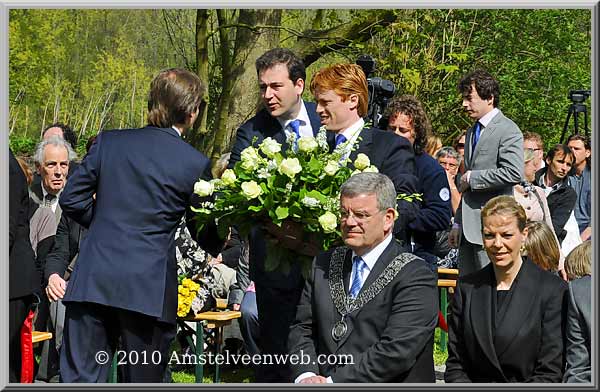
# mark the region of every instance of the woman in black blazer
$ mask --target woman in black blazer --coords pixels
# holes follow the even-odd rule
[[[482,383],[503,382],[561,382],[564,366],[564,342],[563,337],[567,284],[555,275],[540,268],[532,262],[522,258],[521,253],[524,241],[527,235],[525,210],[511,196],[499,196],[488,201],[481,212],[483,245],[491,261],[486,267],[459,280],[451,305],[451,313],[449,317],[449,341],[445,377],[446,382],[478,382]]]

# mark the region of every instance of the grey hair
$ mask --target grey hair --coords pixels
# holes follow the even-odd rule
[[[436,160],[440,158],[448,157],[453,158],[457,160],[457,164],[460,165],[461,161],[461,157],[460,155],[453,147],[449,146],[445,146],[437,152],[436,156]]]
[[[377,199],[378,208],[381,212],[390,208],[396,209],[396,192],[394,184],[386,175],[379,173],[368,172],[355,174],[342,184],[340,191],[341,193],[341,197],[353,197],[365,194],[375,194]]]
[[[44,161],[44,150],[47,145],[51,145],[59,147],[64,147],[68,152],[68,160],[71,161],[77,158],[77,154],[76,153],[71,146],[69,142],[59,136],[53,136],[48,139],[41,141],[37,146],[34,154],[33,159],[36,164],[42,165]]]

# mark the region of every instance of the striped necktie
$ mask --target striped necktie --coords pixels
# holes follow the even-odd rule
[[[353,261],[353,265],[354,275],[350,289],[350,295],[352,298],[356,298],[363,284],[363,275],[366,265],[363,259],[359,256],[355,256]]]

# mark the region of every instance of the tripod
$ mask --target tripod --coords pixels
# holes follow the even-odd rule
[[[573,117],[574,129],[574,134],[579,134],[579,113],[583,113],[584,121],[584,126],[585,136],[589,138],[588,119],[587,106],[583,103],[574,102],[570,105],[566,119],[561,136],[560,141],[561,145],[563,143],[566,132],[568,130],[570,117]]]

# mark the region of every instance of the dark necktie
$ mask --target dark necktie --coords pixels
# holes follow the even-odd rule
[[[300,125],[300,120],[296,119],[289,123],[289,125],[291,129],[294,133],[295,134],[294,151],[297,151],[298,141],[300,137],[299,129]]]
[[[56,198],[56,195],[51,194],[47,193],[44,198],[43,205],[46,207],[51,207],[53,203]]]
[[[359,256],[355,256],[353,262],[353,266],[354,274],[352,282],[350,289],[350,295],[352,298],[356,298],[363,284],[363,275],[366,264],[363,259]]]
[[[335,140],[335,147],[336,147],[341,144],[347,141],[346,137],[342,134],[337,134]]]
[[[477,121],[474,126],[473,140],[472,143],[472,153],[473,153],[479,140],[481,131],[481,123],[478,121]]]

